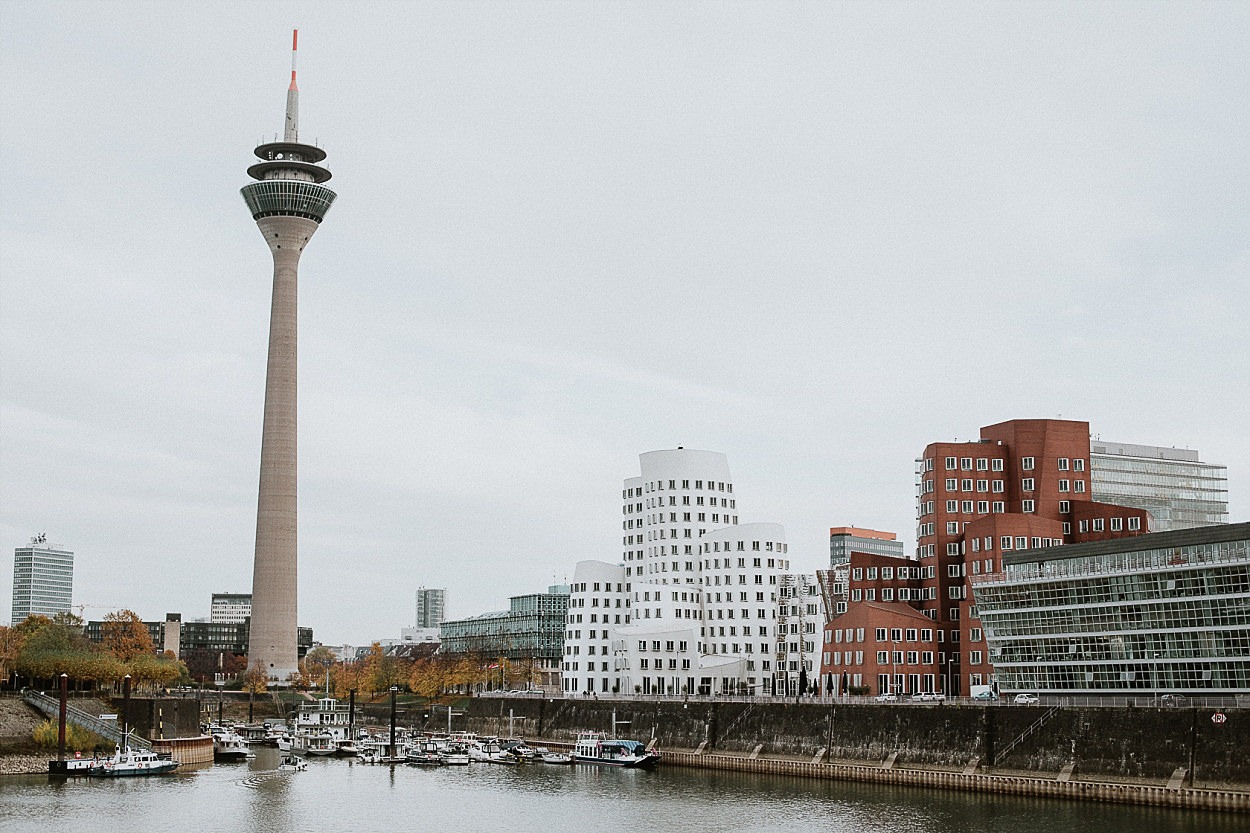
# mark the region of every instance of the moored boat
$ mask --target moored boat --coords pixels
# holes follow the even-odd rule
[[[236,760],[245,760],[250,754],[244,739],[233,730],[225,727],[214,727],[212,733],[214,759],[219,761]]]
[[[123,737],[123,742],[116,747],[114,755],[110,758],[101,760],[91,767],[87,774],[93,776],[106,777],[144,776],[168,773],[176,769],[179,764],[168,757],[146,750],[132,750]]]
[[[578,736],[573,755],[574,762],[580,763],[631,768],[653,768],[659,761],[659,753],[647,750],[641,742],[630,740],[609,738],[602,732],[583,732]]]

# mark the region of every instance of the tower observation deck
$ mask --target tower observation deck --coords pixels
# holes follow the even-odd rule
[[[255,181],[240,191],[271,252],[274,269],[262,437],[248,666],[262,670],[269,679],[281,682],[298,672],[297,573],[297,299],[299,257],[337,196],[323,184],[331,178],[330,171],[318,164],[327,156],[321,149],[298,141],[298,93],[295,64],[298,30],[293,37],[291,82],[287,92],[284,140],[259,145],[254,152],[259,161],[248,167],[248,173]]]

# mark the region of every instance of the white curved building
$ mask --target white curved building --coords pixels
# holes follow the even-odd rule
[[[738,512],[727,461],[724,454],[679,448],[640,454],[642,476],[626,479],[622,493],[622,564],[580,561],[572,582],[564,655],[564,690],[569,694],[628,693],[661,694],[771,692],[779,576],[790,568],[783,527],[776,524],[738,524]]]

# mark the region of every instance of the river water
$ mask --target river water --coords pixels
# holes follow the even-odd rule
[[[1244,816],[984,795],[666,767],[651,771],[533,765],[514,767],[483,765],[435,768],[371,766],[344,759],[312,759],[306,772],[277,773],[277,750],[261,748],[250,761],[180,770],[170,775],[128,779],[52,778],[45,776],[0,776],[0,831],[95,833],[238,833],[314,833],[318,831],[539,831],[557,833],[618,833],[631,829],[664,833],[776,833],[798,831],[825,833],[1060,833],[1085,830],[1100,833],[1223,833],[1250,828]]]

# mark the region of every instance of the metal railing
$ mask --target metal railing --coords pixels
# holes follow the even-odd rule
[[[1057,706],[1052,706],[1018,736],[995,754],[992,763],[995,766],[1024,741],[1052,719],[1061,709]]]
[[[68,722],[120,745],[122,741],[122,734],[116,722],[102,720],[76,707],[67,705],[66,718]],[[22,691],[22,700],[40,711],[50,718],[59,720],[60,706],[58,699],[34,690],[27,689]],[[150,751],[152,746],[151,742],[131,732],[127,743],[131,748]]]

